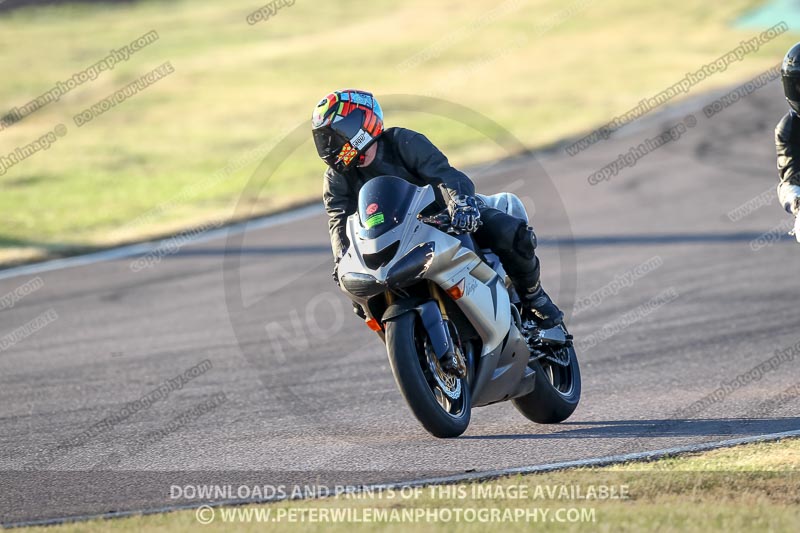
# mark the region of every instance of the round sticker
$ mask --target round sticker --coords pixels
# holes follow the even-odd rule
[[[371,215],[377,211],[379,207],[377,203],[371,203],[366,209],[366,213],[367,215]]]

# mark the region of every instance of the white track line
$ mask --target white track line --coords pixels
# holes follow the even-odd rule
[[[478,472],[471,472],[435,478],[426,478],[404,482],[396,482],[381,484],[370,484],[359,487],[359,491],[378,491],[392,489],[398,490],[404,487],[439,485],[490,480],[513,475],[539,473],[583,467],[599,467],[635,461],[650,461],[669,456],[705,451],[745,444],[778,440],[793,437],[800,437],[800,429],[784,432],[744,437],[714,442],[703,443],[650,451],[538,465],[518,467]],[[24,522],[1,524],[4,528],[24,527],[50,525],[99,519],[106,519],[155,514],[185,510],[196,509],[201,506],[209,506],[214,507],[270,503],[298,499],[323,499],[324,497],[296,498],[243,499],[205,502],[198,501],[191,504],[178,505],[135,511],[125,511],[38,520]]]
[[[52,260],[0,270],[0,280],[57,270],[77,267],[107,261],[142,255],[166,245],[169,241],[173,240],[174,236],[158,240],[134,244],[67,258]],[[272,215],[237,223],[217,229],[207,231],[196,236],[192,236],[190,244],[200,243],[222,238],[252,230],[257,230],[289,223],[323,213],[323,206],[315,204]]]

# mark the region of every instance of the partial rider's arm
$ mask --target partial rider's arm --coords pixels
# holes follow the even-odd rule
[[[451,227],[461,231],[472,232],[478,229],[480,222],[480,204],[475,195],[474,183],[463,173],[451,166],[445,155],[428,140],[424,135],[405,129],[400,129],[397,140],[397,147],[400,155],[407,167],[419,177],[428,183],[437,186],[442,193],[443,198],[446,202],[451,219]]]
[[[475,190],[473,182],[463,173],[450,165],[446,156],[429,140],[423,134],[399,127],[396,142],[397,149],[404,163],[417,175],[432,185],[437,186],[453,200],[461,196],[474,196]]]
[[[781,204],[787,212],[796,216],[800,210],[800,167],[797,158],[800,147],[800,126],[798,117],[791,112],[785,115],[778,124],[775,130],[775,140],[777,155],[777,166],[780,178],[780,183],[778,187],[778,197]]]
[[[348,216],[355,212],[357,207],[357,198],[353,192],[345,176],[329,168],[324,174],[323,197],[323,202],[329,218],[329,230],[333,255],[336,262],[344,255],[349,246],[349,242],[346,233],[346,225]]]

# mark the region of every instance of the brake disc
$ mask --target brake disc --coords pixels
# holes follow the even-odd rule
[[[435,380],[445,395],[454,400],[458,399],[461,395],[461,380],[454,375],[444,371],[438,359],[429,342],[425,341],[425,350],[430,370]]]

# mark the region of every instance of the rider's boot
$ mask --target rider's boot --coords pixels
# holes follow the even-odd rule
[[[522,315],[523,323],[532,319],[540,329],[550,329],[562,323],[563,319],[563,314],[543,289],[540,280],[540,267],[538,258],[534,256],[532,260],[534,264],[532,269],[525,274],[511,277],[522,305]]]

